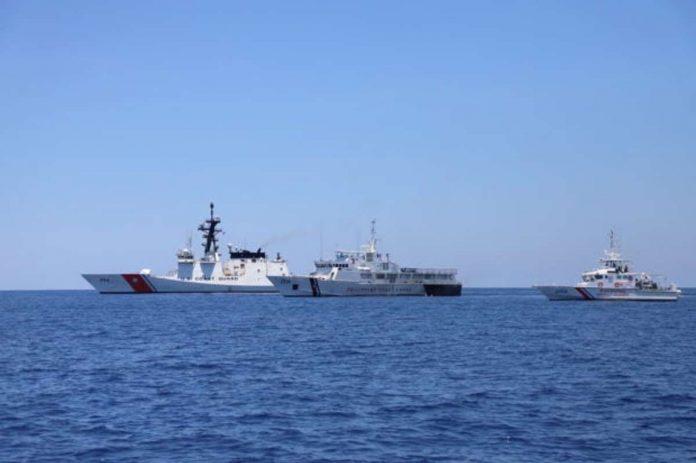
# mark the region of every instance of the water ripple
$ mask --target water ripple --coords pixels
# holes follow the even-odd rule
[[[460,298],[286,300],[275,296],[173,295],[109,297],[87,292],[26,292],[0,293],[0,461],[54,462],[58,461],[353,462],[508,462],[576,461],[681,462],[696,457],[696,367],[696,293],[689,290],[677,304],[555,304],[528,290],[470,290]]]

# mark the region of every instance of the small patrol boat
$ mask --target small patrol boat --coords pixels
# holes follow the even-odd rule
[[[294,276],[272,275],[268,277],[282,295],[287,297],[354,296],[461,296],[462,284],[456,280],[457,271],[453,269],[402,267],[392,260],[388,254],[383,254],[378,251],[375,230],[375,221],[372,220],[371,240],[357,251],[337,250],[334,259],[314,261],[315,271],[306,276]]]
[[[673,283],[666,283],[656,276],[643,272],[634,272],[630,266],[630,261],[623,258],[617,248],[614,233],[610,231],[610,247],[605,252],[605,256],[600,259],[600,267],[582,274],[582,281],[573,286],[533,286],[550,300],[555,301],[563,300],[642,301],[677,301],[681,294],[681,290]]]
[[[214,215],[214,204],[210,203],[210,218],[204,221],[197,229],[203,233],[203,256],[197,259],[194,255],[190,241],[187,246],[176,251],[177,269],[161,276],[152,275],[148,268],[137,273],[95,274],[82,275],[99,293],[260,293],[276,293],[277,291],[267,277],[272,275],[285,276],[289,274],[287,262],[278,254],[275,259],[268,259],[265,252],[260,249],[253,251],[242,249],[228,245],[229,260],[223,261],[218,251],[218,236],[222,231],[219,226],[222,220]]]

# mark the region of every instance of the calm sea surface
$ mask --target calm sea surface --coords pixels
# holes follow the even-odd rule
[[[54,462],[67,461],[221,461],[387,461],[521,462],[570,461],[682,462],[696,459],[696,292],[688,291],[679,303],[549,302],[531,290],[466,290],[461,298],[286,299],[276,296],[187,295],[99,295],[89,291],[61,292],[0,292],[0,461]]]

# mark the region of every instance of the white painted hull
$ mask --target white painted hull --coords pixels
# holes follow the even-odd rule
[[[141,274],[84,274],[82,275],[99,293],[108,294],[151,293],[276,293],[277,291],[267,278],[260,279],[258,284],[251,285],[232,280],[218,281],[199,281],[183,280],[172,277],[166,277]]]
[[[579,286],[535,286],[535,288],[545,295],[548,299],[553,301],[574,300],[626,301],[677,301],[682,291],[676,290],[663,289],[653,290],[643,290],[636,288],[606,288]]]
[[[461,295],[461,285],[457,284],[449,285],[449,294],[432,294],[432,291],[426,289],[425,285],[420,283],[393,284],[389,283],[360,283],[351,281],[331,280],[325,280],[303,276],[268,276],[270,280],[282,295],[288,297],[334,297],[357,296],[415,296],[438,295]]]

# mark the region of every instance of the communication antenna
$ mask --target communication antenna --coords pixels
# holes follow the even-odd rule
[[[610,250],[615,250],[616,248],[616,241],[615,234],[613,229],[611,229],[609,234],[610,244]]]
[[[370,242],[371,252],[375,252],[376,250],[376,231],[375,229],[376,221],[374,218],[371,222],[371,237]]]

